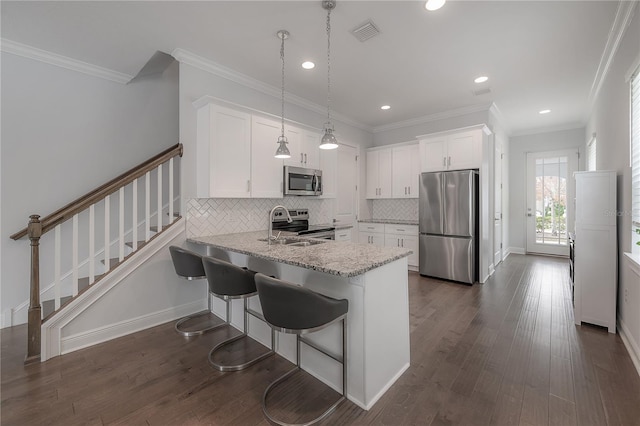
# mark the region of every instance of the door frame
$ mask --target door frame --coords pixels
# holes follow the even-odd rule
[[[567,156],[567,192],[566,197],[567,201],[566,205],[567,217],[567,233],[572,229],[575,219],[575,181],[573,178],[573,172],[578,171],[579,165],[579,153],[577,148],[562,149],[550,151],[530,152],[526,152],[525,201],[524,211],[525,219],[525,253],[568,257],[569,253],[569,246],[556,246],[540,244],[536,244],[535,227],[535,190],[532,190],[532,184],[535,177],[535,159],[539,158]]]
[[[360,164],[361,163],[360,146],[352,143],[346,142],[341,138],[339,138],[340,144],[354,149],[356,157],[356,171],[355,182],[356,186],[355,195],[355,207],[353,229],[357,231],[357,224],[359,216],[360,204],[361,177],[360,174],[361,169]],[[337,198],[337,192],[340,185],[339,178],[339,171],[338,160],[336,156],[336,177],[337,175],[336,184],[336,200]],[[337,203],[334,199],[332,217],[335,222]]]

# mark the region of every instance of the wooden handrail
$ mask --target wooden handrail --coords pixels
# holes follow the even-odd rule
[[[43,234],[54,228],[57,224],[65,221],[71,218],[76,214],[80,212],[123,187],[172,158],[183,155],[183,145],[179,143],[164,151],[115,178],[94,190],[72,202],[51,214],[41,219],[42,229],[41,233]],[[9,237],[15,241],[22,238],[28,234],[28,228],[25,228]]]

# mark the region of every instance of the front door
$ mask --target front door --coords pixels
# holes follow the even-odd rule
[[[527,237],[527,252],[550,255],[568,256],[569,252],[567,231],[574,221],[574,201],[575,185],[572,173],[577,170],[578,155],[575,150],[527,153],[527,198],[526,215]]]

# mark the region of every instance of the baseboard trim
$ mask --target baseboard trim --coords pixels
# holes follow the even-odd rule
[[[618,331],[623,342],[627,350],[639,376],[640,376],[640,347],[637,342],[635,342],[631,334],[623,321],[618,317]]]
[[[508,254],[518,254],[522,255],[526,254],[526,252],[525,248],[519,247],[509,247],[507,251],[508,251]]]
[[[190,303],[148,314],[138,317],[94,329],[66,337],[60,338],[61,355],[65,354],[124,336],[175,320],[206,308],[204,301],[195,301]]]

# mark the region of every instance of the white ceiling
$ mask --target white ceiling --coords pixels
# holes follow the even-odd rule
[[[450,1],[437,12],[426,12],[423,1],[355,1],[339,0],[332,14],[332,54],[331,69],[333,110],[373,128],[455,109],[495,103],[512,131],[521,132],[529,129],[583,124],[588,115],[588,98],[618,7],[618,1]],[[2,1],[1,37],[134,76],[157,50],[169,53],[179,47],[273,86],[280,87],[279,39],[274,34],[282,28],[292,34],[286,43],[287,92],[326,106],[326,14],[319,0],[300,1],[100,2],[85,1],[57,2]],[[356,40],[349,31],[371,18],[382,33],[363,43]],[[318,64],[313,71],[304,71],[300,62],[311,59]],[[479,75],[490,76],[489,82],[477,86],[472,80]],[[474,97],[472,90],[491,87],[490,93]],[[545,108],[553,110],[549,115],[539,115],[538,111]],[[384,104],[392,105],[391,110],[382,111],[378,108]]]

